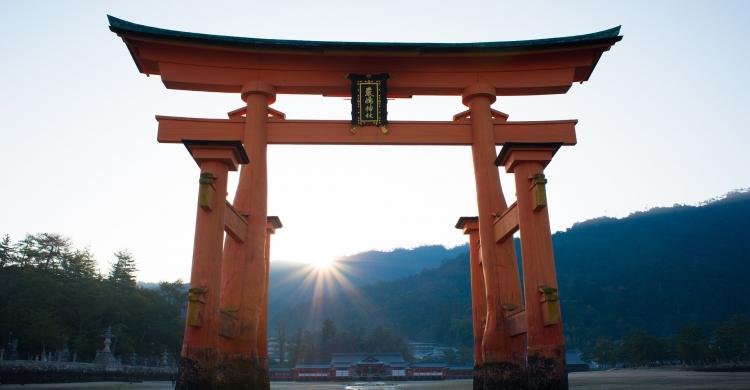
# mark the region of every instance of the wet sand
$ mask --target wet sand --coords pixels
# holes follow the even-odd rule
[[[618,370],[571,373],[569,376],[570,388],[578,390],[623,390],[627,389],[638,390],[654,389],[677,390],[750,390],[750,372],[741,372],[727,373],[684,371],[673,369],[637,369],[635,370]],[[98,382],[73,384],[0,385],[0,390],[71,390],[75,389],[90,390],[167,390],[172,389],[170,382],[117,383],[106,383]],[[399,390],[419,389],[458,390],[468,390],[472,389],[471,380],[452,380],[446,381],[397,382]],[[345,384],[328,382],[272,382],[271,390],[343,390]]]
[[[750,389],[750,372],[708,372],[686,371],[675,369],[663,369],[636,369],[601,371],[580,372],[569,374],[570,388],[580,390],[623,390],[627,389],[638,390],[654,389],[667,390],[677,389],[684,390],[743,390]]]

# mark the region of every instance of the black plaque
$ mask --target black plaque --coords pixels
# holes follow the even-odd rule
[[[350,74],[346,77],[351,80],[352,106],[352,127],[373,125],[385,129],[387,125],[387,84],[388,74],[368,74],[364,75],[360,74]]]

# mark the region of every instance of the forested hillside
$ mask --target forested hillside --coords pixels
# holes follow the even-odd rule
[[[438,245],[433,245],[407,249],[398,248],[392,251],[368,251],[341,258],[336,261],[337,271],[346,281],[346,285],[360,287],[382,281],[388,281],[416,274],[423,270],[438,267],[445,260],[454,258],[466,250],[461,247],[449,249]],[[270,273],[269,312],[272,319],[279,312],[300,302],[308,301],[312,296],[315,285],[314,280],[318,274],[314,266],[288,261],[273,261],[271,265]],[[332,280],[321,293],[327,296],[335,295],[345,290],[345,286],[336,280]]]
[[[553,236],[566,336],[571,347],[590,348],[599,337],[621,339],[639,328],[655,335],[669,335],[679,332],[684,325],[697,324],[712,328],[734,314],[750,314],[750,301],[741,298],[746,294],[750,263],[750,192],[740,192],[701,206],[677,206],[636,213],[623,219],[604,218],[583,222]],[[347,326],[390,325],[412,340],[467,344],[471,342],[470,301],[468,255],[465,251],[458,258],[444,262],[440,267],[398,280],[370,285],[356,292],[341,293],[313,305],[309,301],[297,304],[278,315],[289,323],[319,323],[324,318],[332,318],[339,324]]]
[[[554,237],[558,275],[568,338],[575,345],[585,344],[597,336],[620,337],[637,328],[658,335],[667,335],[678,331],[683,325],[693,323],[712,327],[734,314],[750,314],[750,301],[737,298],[746,294],[750,269],[750,192],[731,194],[725,198],[700,206],[676,206],[637,213],[622,219],[603,218],[578,224]]]

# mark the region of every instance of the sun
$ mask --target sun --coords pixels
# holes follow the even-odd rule
[[[332,266],[333,265],[333,261],[329,259],[319,259],[311,262],[311,264],[316,270],[321,271],[325,271],[329,270]]]

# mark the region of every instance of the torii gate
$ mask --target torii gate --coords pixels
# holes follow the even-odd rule
[[[463,145],[472,147],[479,217],[460,219],[457,226],[471,236],[472,305],[475,337],[475,389],[567,389],[561,320],[548,216],[543,169],[561,145],[574,145],[576,120],[512,122],[506,114],[490,108],[498,96],[566,93],[573,83],[587,81],[603,52],[620,40],[619,27],[587,35],[522,41],[474,43],[370,43],[298,41],[229,37],[167,30],[135,24],[109,16],[110,29],[123,39],[140,73],[159,75],[167,89],[238,93],[247,105],[228,114],[228,119],[158,117],[158,142],[184,144],[201,169],[189,303],[177,389],[269,389],[266,332],[270,234],[282,226],[278,217],[267,217],[267,184],[266,151],[268,144],[417,145]],[[270,107],[278,93],[351,97],[350,73],[389,75],[387,98],[409,98],[414,95],[458,95],[469,109],[454,116],[452,121],[393,121],[385,128],[367,126],[354,130],[350,121],[322,120],[285,120],[285,115]],[[515,175],[518,201],[508,207],[501,189],[496,163]],[[242,165],[234,204],[226,203],[227,173]],[[520,230],[524,281],[523,297],[512,235]],[[497,156],[496,145],[504,145]]]

